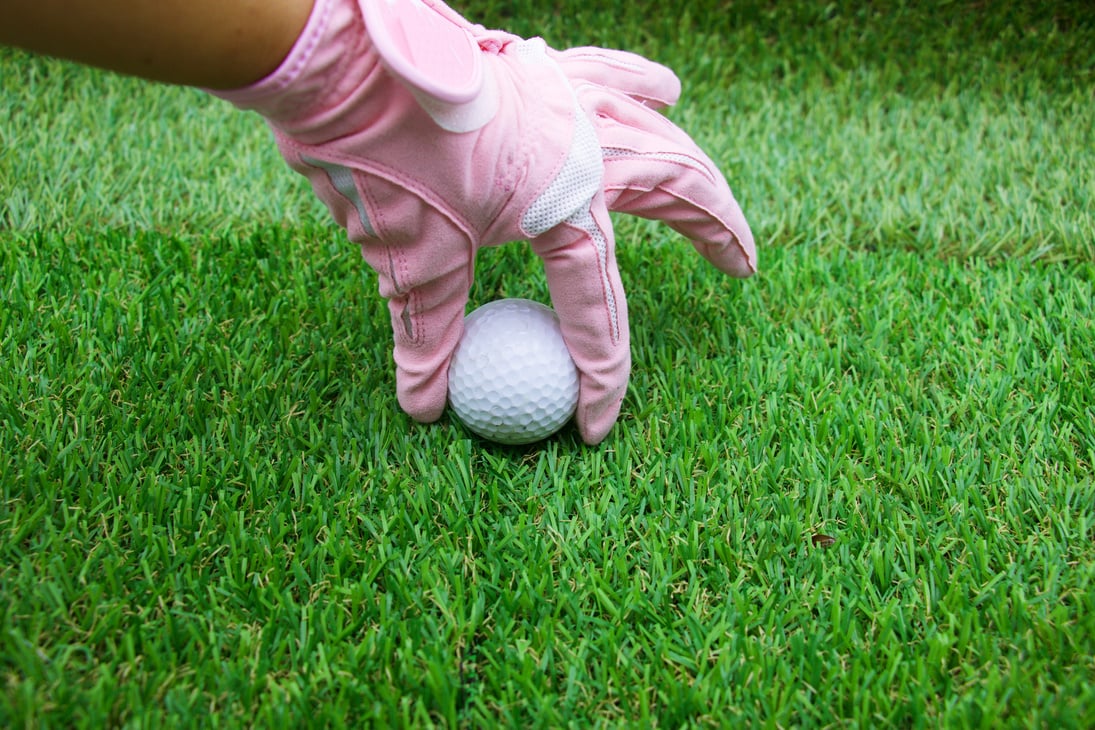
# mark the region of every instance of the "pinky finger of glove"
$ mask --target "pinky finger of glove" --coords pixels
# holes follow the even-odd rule
[[[606,437],[617,419],[627,387],[631,365],[626,301],[615,258],[613,232],[602,192],[593,199],[592,210],[582,211],[533,240],[532,247],[543,261],[553,305],[560,318],[564,338],[580,373],[580,394],[575,419],[582,438],[588,445],[596,445]]]

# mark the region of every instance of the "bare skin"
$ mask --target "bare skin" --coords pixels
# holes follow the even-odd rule
[[[38,53],[55,56],[154,81],[224,90],[244,87],[272,73],[289,52],[308,19],[314,0],[0,0],[0,44],[20,47]]]

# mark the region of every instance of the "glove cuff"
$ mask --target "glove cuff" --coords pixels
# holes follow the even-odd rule
[[[380,60],[366,31],[357,0],[315,0],[312,11],[299,37],[279,67],[268,76],[249,86],[229,91],[206,90],[242,109],[258,112],[278,131],[303,143],[318,143],[339,137],[361,127],[364,117],[374,112],[367,99],[383,98],[382,94],[373,93]]]

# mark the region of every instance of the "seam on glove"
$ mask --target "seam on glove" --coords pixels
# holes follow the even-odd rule
[[[571,148],[561,168],[548,187],[539,194],[522,216],[521,227],[530,237],[535,237],[584,210],[588,211],[591,201],[601,188],[603,180],[603,160],[594,128],[583,110],[576,101],[574,111],[574,132]]]
[[[602,155],[605,161],[623,159],[651,159],[678,164],[695,170],[703,174],[711,183],[715,183],[716,179],[709,167],[695,157],[676,153],[656,152],[640,152],[623,148],[606,147],[602,149]]]
[[[357,211],[359,221],[365,235],[375,238],[377,233],[369,218],[364,202],[361,197],[355,183],[352,170],[347,167],[333,163],[326,162],[310,156],[302,156],[301,159],[303,163],[319,168],[326,172],[329,182],[335,190],[350,202]]]
[[[421,200],[424,204],[445,216],[474,247],[478,247],[482,237],[481,232],[465,217],[431,188],[423,186],[419,180],[394,167],[361,158],[324,149],[323,153],[326,164],[345,166],[355,175],[370,176],[399,187]],[[293,156],[299,158],[310,157],[310,152],[317,147],[300,143],[289,136],[275,133],[276,139],[290,165]],[[378,238],[384,238],[383,206],[368,198],[366,202],[367,209],[374,211],[375,219],[370,220]],[[368,197],[368,190],[363,192]]]
[[[620,329],[618,305],[609,274],[609,247],[608,240],[591,211],[588,207],[570,216],[565,222],[570,225],[586,233],[591,241],[597,256],[597,264],[598,272],[604,294],[603,299],[608,313],[613,344],[618,343],[620,338]]]

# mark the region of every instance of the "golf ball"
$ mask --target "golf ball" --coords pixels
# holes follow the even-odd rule
[[[549,307],[526,299],[502,299],[483,305],[465,317],[463,335],[452,358],[448,375],[449,403],[458,418],[471,430],[482,437],[503,444],[527,444],[550,436],[562,428],[575,412],[579,391],[578,371],[563,339],[558,317]]]

